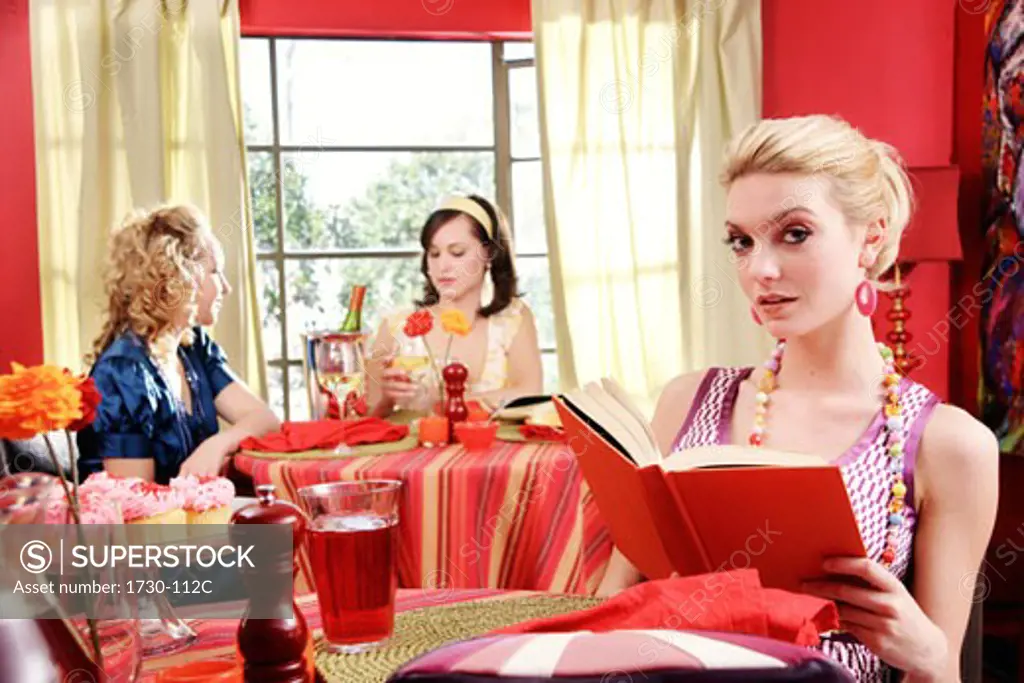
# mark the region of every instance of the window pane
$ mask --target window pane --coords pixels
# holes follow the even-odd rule
[[[289,326],[288,354],[291,359],[301,359],[301,333],[306,330],[338,328],[343,321],[348,305],[351,288],[355,283],[368,285],[363,311],[363,327],[372,337],[384,314],[397,307],[409,305],[422,293],[422,276],[419,271],[420,263],[418,257],[403,258],[355,258],[289,259],[286,264],[288,322]]]
[[[528,304],[532,310],[537,323],[539,343],[543,347],[555,347],[554,320],[551,299],[550,280],[547,257],[519,258],[516,263],[520,290],[523,294],[523,298]]]
[[[302,367],[290,366],[288,370],[290,395],[289,396],[290,412],[289,419],[293,421],[309,420],[309,404],[304,375]]]
[[[558,378],[559,380],[557,354],[554,352],[544,352],[541,357],[543,372],[543,392],[549,394],[553,394],[559,391]]]
[[[509,75],[510,117],[511,125],[511,153],[514,158],[535,158],[540,156],[540,143],[536,75],[534,67],[510,68]]]
[[[517,252],[540,253],[548,253],[544,217],[542,170],[540,160],[530,162],[512,162],[512,173],[513,228],[515,237],[515,248]]]
[[[381,41],[279,40],[277,46],[280,132],[283,145],[433,146],[493,145],[493,123],[491,46],[488,42],[466,43],[432,41]]]
[[[495,197],[494,158],[493,153],[403,152],[303,152],[283,155],[285,230],[286,250],[310,250],[360,248],[419,248],[419,232],[425,219],[443,196],[456,192],[473,192]]]
[[[240,61],[241,87],[244,109],[245,139],[248,144],[272,144],[272,115],[271,80],[269,50],[269,40],[262,38],[243,38],[241,42]]]
[[[506,61],[522,59],[533,59],[535,56],[534,43],[527,41],[522,42],[505,42],[503,48],[503,57]]]
[[[277,251],[277,221],[276,200],[277,184],[274,172],[273,155],[268,152],[253,152],[248,152],[249,179],[251,194],[256,247],[259,252]]]
[[[281,298],[279,288],[279,269],[276,262],[264,260],[259,262],[260,278],[260,303],[261,307],[264,353],[267,360],[275,360],[281,358],[282,354],[281,335]]]
[[[283,372],[281,368],[271,367],[267,367],[267,377],[269,406],[280,419],[285,419],[283,387]]]

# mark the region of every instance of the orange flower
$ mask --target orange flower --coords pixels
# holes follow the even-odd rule
[[[61,368],[50,365],[43,365],[27,368],[12,362],[12,374],[0,376],[0,437],[10,439],[27,439],[41,433],[65,429],[74,421],[83,417],[81,392],[78,387],[80,380]]]
[[[468,334],[471,327],[469,322],[463,312],[457,309],[451,309],[442,312],[440,316],[442,327],[446,333],[460,336],[464,336]]]

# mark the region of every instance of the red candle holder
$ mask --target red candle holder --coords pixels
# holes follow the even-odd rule
[[[431,414],[423,417],[419,420],[418,439],[420,446],[429,447],[443,446],[449,444],[450,427],[448,418],[442,415]]]

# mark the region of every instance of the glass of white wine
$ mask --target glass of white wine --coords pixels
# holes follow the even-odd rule
[[[432,408],[429,404],[432,393],[430,389],[435,380],[433,373],[430,356],[422,337],[403,337],[399,345],[398,352],[390,366],[405,371],[416,389],[416,394],[411,400],[402,403],[399,407],[407,410],[422,411],[428,411]]]
[[[342,420],[358,416],[355,406],[362,398],[364,401],[365,372],[363,342],[363,335],[359,333],[338,333],[326,335],[321,339],[316,350],[316,370],[319,383],[335,397]],[[343,442],[335,449],[337,453],[347,453],[351,450]]]

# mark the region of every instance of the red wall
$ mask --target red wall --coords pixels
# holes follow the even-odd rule
[[[763,0],[764,86],[763,110],[764,116],[785,116],[820,112],[840,115],[869,135],[895,145],[910,167],[947,166],[953,158],[953,98],[955,2],[936,7],[934,0],[861,0],[855,3],[822,2],[818,0]],[[945,398],[949,398],[949,344],[942,339],[957,332],[947,319],[950,307],[949,268],[943,264],[924,264],[910,278],[912,293],[907,303],[913,314],[907,329],[915,336],[909,348],[920,346],[928,352],[924,365],[912,375]],[[884,296],[875,322],[881,339],[890,326],[884,318],[888,302]]]
[[[0,81],[5,97],[3,128],[0,139],[0,205],[3,209],[3,220],[0,226],[0,271],[3,281],[0,291],[0,312],[6,329],[0,334],[0,373],[8,373],[11,360],[34,365],[43,360],[35,193],[35,173],[28,0],[7,0],[0,22]]]
[[[244,35],[295,35],[345,37],[351,36],[480,39],[529,39],[532,31],[531,23],[530,0],[294,0],[240,0],[242,31]]]
[[[956,49],[957,57],[954,75],[955,94],[954,123],[954,160],[961,169],[959,223],[964,259],[953,271],[953,301],[970,303],[975,299],[973,289],[981,279],[982,265],[985,246],[981,227],[983,212],[983,188],[981,175],[982,97],[986,35],[983,13],[956,12]],[[976,413],[979,378],[980,341],[979,320],[975,313],[953,341],[951,349],[953,355],[951,385],[952,401]]]

